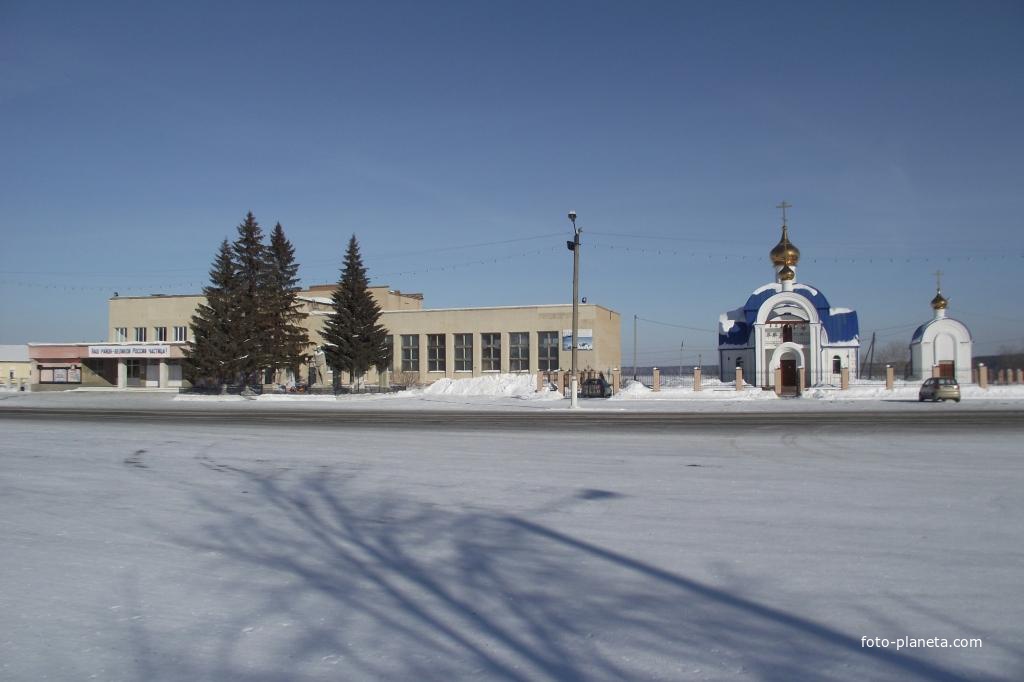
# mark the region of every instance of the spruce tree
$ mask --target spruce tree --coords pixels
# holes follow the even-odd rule
[[[354,382],[358,383],[370,367],[385,368],[390,357],[386,342],[387,330],[378,323],[381,309],[369,291],[366,269],[363,265],[356,238],[354,234],[349,242],[340,279],[332,295],[332,312],[326,320],[322,334],[325,342],[324,352],[327,363],[334,373],[336,387],[340,371],[347,371]]]
[[[281,224],[277,223],[271,234],[268,255],[268,284],[265,304],[269,325],[267,340],[267,366],[273,370],[288,369],[297,377],[300,364],[310,343],[306,329],[298,323],[304,318],[297,297],[298,290],[298,265],[295,261],[294,247],[286,237]]]
[[[261,371],[267,367],[269,356],[267,349],[271,321],[266,310],[266,302],[269,285],[269,272],[267,247],[263,242],[263,232],[250,211],[238,228],[238,236],[232,246],[236,275],[234,328],[239,352],[237,362],[242,382],[246,386],[254,386],[262,383]]]
[[[222,243],[210,273],[210,284],[202,289],[206,300],[199,305],[191,320],[193,339],[186,344],[184,351],[187,378],[195,385],[210,381],[219,388],[236,380],[238,372],[237,358],[239,354],[234,328],[234,301],[237,282],[232,249],[226,238]]]

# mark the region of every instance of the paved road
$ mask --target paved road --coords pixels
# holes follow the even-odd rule
[[[667,413],[554,412],[423,410],[363,410],[347,412],[312,408],[299,411],[291,409],[266,409],[254,410],[225,408],[214,410],[178,408],[172,409],[72,408],[0,406],[0,420],[15,419],[103,422],[141,422],[186,425],[190,423],[281,427],[287,425],[339,428],[376,428],[439,429],[457,431],[522,430],[627,431],[634,428],[648,432],[664,432],[767,427],[790,428],[825,428],[849,431],[879,430],[894,431],[960,431],[976,429],[1024,430],[1024,410],[915,412],[871,411],[845,412]]]

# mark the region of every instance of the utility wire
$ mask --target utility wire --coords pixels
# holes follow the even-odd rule
[[[717,333],[717,330],[704,328],[700,328],[681,325],[659,321],[641,317],[637,317],[638,320],[663,326],[688,330],[693,331],[712,333]]]

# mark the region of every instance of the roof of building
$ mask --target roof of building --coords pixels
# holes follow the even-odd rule
[[[0,345],[0,361],[7,362],[29,362],[28,346],[24,344],[20,345]]]
[[[967,332],[969,340],[971,339],[971,334],[967,325],[960,321],[949,317],[943,317],[939,318],[934,318],[918,326],[912,335],[911,344],[913,344],[921,341],[927,328],[936,323],[946,321],[953,322],[963,327]]]
[[[719,345],[744,347],[749,345],[752,331],[762,304],[783,289],[780,283],[770,283],[755,290],[748,298],[743,307],[724,314],[720,317],[719,330]],[[802,295],[814,306],[831,343],[847,343],[859,340],[859,324],[856,312],[848,308],[832,307],[825,296],[817,288],[804,284],[793,284],[793,292]]]

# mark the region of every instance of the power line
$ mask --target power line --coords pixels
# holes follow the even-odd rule
[[[703,328],[699,328],[681,325],[659,321],[641,317],[637,317],[638,320],[663,326],[688,330],[693,331],[712,333],[717,333],[717,330]]]

